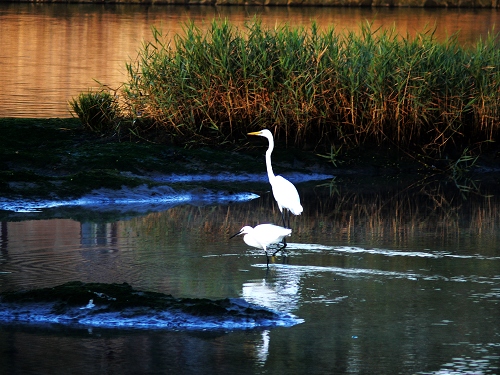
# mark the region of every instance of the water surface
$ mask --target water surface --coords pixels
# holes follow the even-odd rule
[[[1,224],[0,291],[59,285],[72,279],[87,282],[127,282],[137,289],[173,294],[178,297],[215,298],[237,298],[303,319],[303,324],[260,330],[205,331],[73,329],[50,326],[5,325],[0,327],[0,365],[9,373],[103,372],[126,374],[138,373],[231,374],[297,373],[320,374],[496,374],[500,369],[500,304],[499,199],[485,195],[470,195],[463,199],[457,191],[442,192],[434,186],[400,187],[377,189],[371,186],[362,194],[335,182],[332,186],[298,184],[305,212],[292,220],[293,234],[289,240],[288,257],[276,256],[268,268],[262,251],[250,248],[239,238],[228,239],[244,225],[279,221],[279,214],[268,192],[250,201],[202,205],[180,205],[169,209],[128,215],[112,221],[101,220],[87,208],[62,211],[58,208],[47,208]]]

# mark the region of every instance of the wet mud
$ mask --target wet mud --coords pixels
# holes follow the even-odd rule
[[[216,300],[201,298],[178,298],[162,293],[135,290],[127,283],[119,284],[87,283],[73,281],[54,287],[4,293],[0,294],[0,324],[60,325],[75,327],[88,327],[139,329],[211,330],[230,330],[264,328],[280,326],[284,327],[298,324],[302,321],[294,316],[251,304],[242,299],[230,298]]]

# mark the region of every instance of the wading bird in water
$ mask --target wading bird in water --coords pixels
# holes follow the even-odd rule
[[[230,237],[231,238],[235,237],[235,236],[244,234],[243,240],[248,245],[257,248],[263,249],[265,252],[267,260],[267,264],[269,264],[269,256],[267,252],[268,247],[273,244],[278,244],[283,241],[284,238],[291,235],[292,229],[286,228],[272,224],[260,224],[253,228],[250,226],[244,226],[241,230]],[[285,246],[284,246],[277,249],[272,255],[275,256],[278,251],[283,250]]]
[[[279,207],[282,217],[284,226],[290,228],[290,212],[295,215],[300,215],[303,210],[298,192],[293,184],[282,176],[277,176],[274,174],[271,162],[271,157],[274,147],[274,141],[272,133],[269,130],[265,129],[261,131],[248,133],[248,135],[255,135],[264,137],[268,139],[269,145],[265,155],[268,178],[272,188],[273,195]],[[288,226],[285,221],[286,211],[288,211]],[[284,244],[286,247],[286,240]]]

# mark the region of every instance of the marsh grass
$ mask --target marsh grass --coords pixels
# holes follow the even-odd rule
[[[117,98],[109,90],[103,89],[98,91],[89,91],[86,93],[82,93],[76,98],[71,99],[69,103],[72,110],[80,120],[85,128],[91,131],[99,134],[108,135],[112,134],[117,130],[119,123],[120,111]]]
[[[183,35],[168,37],[153,27],[153,41],[143,43],[136,60],[127,64],[128,80],[121,93],[124,104],[122,115],[137,124],[135,132],[144,134],[153,129],[184,145],[233,143],[258,128],[271,128],[276,136],[290,145],[298,147],[311,146],[323,154],[331,149],[347,151],[362,146],[391,146],[428,156],[439,157],[454,149],[459,157],[466,148],[473,150],[497,137],[500,121],[500,57],[499,38],[492,34],[485,40],[479,40],[475,46],[466,48],[459,45],[455,35],[443,41],[436,40],[432,31],[425,31],[414,37],[397,35],[394,29],[374,31],[369,23],[361,24],[359,32],[337,33],[333,27],[321,32],[314,22],[309,28],[292,28],[286,25],[266,29],[256,20],[239,30],[228,21],[214,21],[207,31],[201,31],[194,23],[186,24]]]

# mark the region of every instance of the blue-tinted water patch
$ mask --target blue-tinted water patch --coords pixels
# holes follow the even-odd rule
[[[164,210],[182,204],[193,204],[197,205],[246,201],[258,198],[256,194],[247,192],[231,193],[224,191],[215,191],[201,188],[190,191],[177,192],[167,186],[162,186],[151,188],[145,185],[134,188],[123,187],[121,190],[103,189],[97,190],[80,198],[64,200],[22,199],[0,199],[0,210],[19,212],[37,212],[44,209],[63,207],[73,207],[77,206],[104,211],[108,210],[128,212],[132,211],[139,212],[155,210]]]
[[[62,207],[82,207],[103,210],[111,210],[128,212],[132,211],[143,212],[154,210],[165,210],[181,204],[194,204],[199,205],[246,201],[260,198],[257,194],[249,192],[233,192],[209,190],[201,187],[188,191],[177,191],[166,185],[151,187],[146,184],[133,188],[124,187],[118,190],[108,189],[99,189],[79,198],[69,199],[0,199],[0,210],[19,212],[36,212],[46,209]],[[245,174],[237,175],[225,173],[214,175],[209,174],[191,175],[166,175],[149,176],[148,179],[156,183],[203,182],[215,181],[222,182],[267,182],[267,174]],[[295,183],[328,179],[334,177],[330,175],[293,173],[286,176]]]

